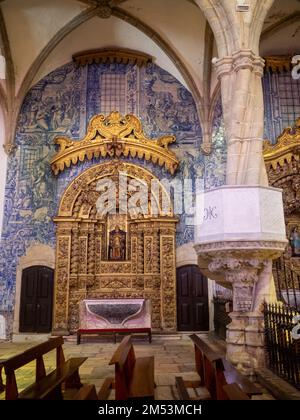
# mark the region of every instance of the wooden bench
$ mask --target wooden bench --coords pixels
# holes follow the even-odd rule
[[[64,341],[61,336],[56,338],[51,338],[47,341],[37,345],[25,351],[2,362],[6,377],[5,396],[6,400],[25,399],[63,399],[63,391],[70,389],[78,389],[82,387],[79,375],[79,368],[87,358],[85,357],[72,358],[66,361],[64,355],[62,346]],[[35,374],[35,383],[31,385],[21,392],[19,392],[16,380],[15,371],[33,361],[36,361]],[[48,374],[46,372],[43,356],[53,350],[56,350],[56,369]]]
[[[142,399],[154,399],[154,390],[155,386],[154,381],[154,357],[140,357],[136,358],[130,335],[124,337],[110,361],[108,365],[115,365],[115,378],[107,378],[100,390],[99,395],[99,399],[107,399],[111,388],[115,388],[115,400]]]
[[[199,381],[191,381],[183,380],[182,377],[176,377],[175,381],[180,400],[195,399],[200,399],[196,397],[189,397],[188,388],[194,388],[194,395],[197,395],[197,388],[205,388],[208,392],[206,399],[217,399],[216,371],[222,368],[222,356],[214,351],[199,337],[194,334],[191,337],[194,343],[195,353],[195,360],[196,370],[199,376]]]
[[[246,377],[239,372],[229,361],[222,357],[222,367],[217,373],[217,393],[218,399],[226,399],[226,394],[224,394],[224,386],[228,384],[229,385],[235,383],[239,386],[240,390],[249,397],[256,395],[261,395],[262,391],[252,382]]]
[[[223,386],[223,390],[227,400],[250,400],[250,399],[247,394],[244,393],[238,385],[239,384],[233,383],[232,384],[228,384]]]
[[[176,384],[180,399],[196,399],[194,398],[190,398],[187,388],[194,388],[194,394],[197,394],[196,389],[200,387],[204,387],[209,391],[210,399],[217,400],[225,400],[229,398],[224,390],[224,386],[235,383],[244,394],[249,397],[253,395],[258,395],[262,393],[250,380],[239,373],[237,369],[233,366],[222,356],[211,349],[208,344],[203,341],[199,336],[194,334],[190,336],[194,344],[195,352],[195,360],[196,370],[200,378],[199,382],[195,381],[183,381],[183,379],[179,377],[176,378]]]
[[[96,400],[100,399],[97,394],[96,390],[95,385],[91,385],[87,384],[88,385],[83,385],[79,390],[74,396],[72,399],[73,400]]]

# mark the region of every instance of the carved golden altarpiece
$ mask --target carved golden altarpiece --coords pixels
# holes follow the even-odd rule
[[[150,298],[152,308],[152,328],[174,331],[177,327],[176,304],[175,236],[177,220],[174,216],[170,198],[160,181],[151,173],[138,165],[122,161],[120,157],[129,155],[142,159],[151,160],[173,173],[179,164],[174,154],[168,148],[169,143],[175,141],[174,137],[168,136],[152,140],[146,138],[142,130],[140,121],[133,115],[121,116],[118,112],[114,112],[107,117],[100,115],[94,117],[91,121],[85,138],[81,142],[61,137],[55,141],[61,146],[59,151],[52,161],[52,168],[55,174],[85,158],[90,159],[94,156],[111,157],[102,163],[96,164],[83,172],[68,186],[61,199],[58,215],[54,220],[57,226],[55,294],[53,334],[65,334],[76,331],[78,327],[79,304],[83,299],[122,298]],[[126,178],[126,201],[133,195],[128,186],[132,180],[148,187],[147,211],[143,214],[131,211],[123,215],[124,199],[120,195],[120,184]],[[109,256],[109,234],[118,225],[126,234],[126,257],[121,261],[110,261]],[[111,215],[99,210],[98,201],[101,194],[105,193],[108,202],[114,192],[110,187],[105,187],[103,191],[99,191],[99,184],[104,185],[107,180],[113,181],[116,188],[116,202],[117,214]],[[157,187],[150,189],[154,182]],[[164,210],[167,202],[168,211]]]
[[[296,122],[294,127],[287,127],[278,138],[276,143],[274,144],[267,140],[264,143],[263,153],[269,180],[271,186],[283,189],[283,199],[285,216],[288,218],[299,211],[300,207],[300,166],[299,162],[300,150],[300,117]]]
[[[289,239],[289,243],[282,258],[274,266],[274,274],[277,290],[290,289],[300,289],[300,283],[297,285],[297,279],[300,274],[300,257],[293,254],[293,235],[296,227],[298,231],[300,240],[300,141],[300,118],[298,118],[295,123],[294,127],[287,127],[277,139],[277,143],[273,144],[267,140],[264,143],[264,149],[263,153],[270,185],[283,190],[283,202],[286,226],[287,238]]]

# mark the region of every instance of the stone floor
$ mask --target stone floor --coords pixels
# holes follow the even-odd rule
[[[187,334],[179,334],[171,336],[154,336],[151,344],[146,340],[138,337],[133,339],[136,356],[146,356],[153,355],[155,358],[155,371],[156,393],[155,398],[158,400],[176,400],[178,397],[175,385],[175,376],[181,376],[185,379],[196,380],[199,378],[195,372],[194,355],[194,348],[192,343]],[[114,372],[114,366],[108,365],[110,359],[118,344],[114,344],[110,337],[96,337],[90,336],[83,339],[82,344],[77,346],[73,337],[67,339],[64,345],[65,358],[82,356],[89,357],[80,369],[80,375],[83,383],[95,384],[98,391],[107,376],[113,376]],[[5,359],[23,351],[33,344],[27,343],[18,343],[0,342],[0,359]],[[25,388],[34,381],[34,372],[35,364],[31,363],[22,368],[17,371],[17,382],[20,391]],[[216,350],[224,354],[225,349],[223,341],[214,339],[206,334],[201,334],[201,337],[211,345]],[[50,371],[55,368],[55,352],[49,352],[44,358],[47,371]],[[265,390],[263,394],[255,399],[274,399]],[[5,398],[2,392],[0,399]],[[110,398],[114,398],[113,391]]]

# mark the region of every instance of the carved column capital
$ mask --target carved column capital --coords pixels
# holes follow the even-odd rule
[[[215,273],[221,273],[225,276],[226,282],[232,284],[233,292],[233,310],[239,312],[249,312],[253,310],[254,296],[255,285],[258,280],[260,271],[266,266],[267,262],[268,261],[256,259],[247,259],[227,258],[221,258],[213,259],[208,266],[210,272]]]
[[[217,76],[219,79],[225,75],[227,75],[231,73],[232,71],[232,65],[233,61],[232,57],[223,57],[225,58],[218,59],[218,60],[214,62],[215,69],[217,74]]]
[[[236,72],[242,69],[248,69],[252,71],[258,75],[262,77],[263,75],[264,64],[264,60],[260,57],[255,55],[251,50],[240,50],[234,53],[233,54],[233,68]]]
[[[265,62],[261,57],[257,56],[250,50],[240,50],[235,52],[230,56],[219,59],[214,63],[218,79],[219,78],[232,73],[237,72],[243,69],[247,69],[261,77],[263,76],[263,73]]]

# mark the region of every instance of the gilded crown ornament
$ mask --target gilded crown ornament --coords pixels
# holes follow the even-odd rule
[[[273,144],[268,140],[264,140],[263,150],[264,160],[267,166],[267,167],[271,167],[275,170],[278,165],[283,166],[285,162],[290,163],[292,159],[299,160],[300,150],[300,118],[298,118],[295,123],[294,127],[288,127],[284,129],[281,135],[277,138],[277,142]]]
[[[175,136],[168,135],[153,139],[147,138],[143,131],[141,122],[135,115],[129,114],[125,116],[114,110],[110,115],[106,116],[101,114],[93,117],[90,121],[86,136],[81,140],[75,140],[65,137],[57,137],[55,143],[59,145],[59,150],[52,160],[50,164],[55,175],[67,168],[72,164],[76,165],[78,161],[90,160],[94,157],[107,157],[117,158],[130,156],[134,158],[144,159],[160,166],[163,166],[173,175],[178,167],[179,163],[174,153],[167,147],[176,140]]]

